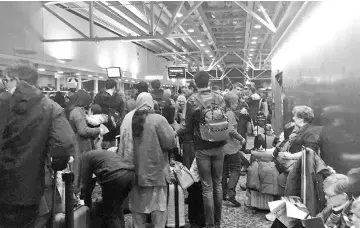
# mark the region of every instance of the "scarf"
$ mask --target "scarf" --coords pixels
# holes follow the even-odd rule
[[[136,108],[132,111],[125,115],[124,119],[120,128],[120,140],[118,149],[117,153],[123,158],[128,157],[130,156],[132,161],[134,157],[134,142],[132,132],[132,120],[134,115],[136,111],[140,110],[149,109],[154,109],[154,103],[153,98],[150,93],[149,93],[144,92],[139,94],[136,100]]]

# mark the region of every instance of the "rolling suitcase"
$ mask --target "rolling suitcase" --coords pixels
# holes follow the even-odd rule
[[[168,184],[168,215],[166,225],[166,227],[173,228],[185,227],[185,203],[184,194],[182,189],[181,186],[176,183],[172,184]]]
[[[53,211],[51,223],[51,228],[90,228],[90,211],[88,207],[80,205],[74,208],[73,195],[73,190],[74,172],[68,171],[63,173],[62,178],[65,184],[65,213],[61,213],[55,214],[54,211],[54,205],[53,207]],[[56,186],[56,180],[57,174],[55,171],[54,178],[54,186]],[[53,203],[55,200],[55,193],[53,196]],[[54,192],[56,191],[56,187],[54,187]],[[55,205],[55,203],[52,204]]]

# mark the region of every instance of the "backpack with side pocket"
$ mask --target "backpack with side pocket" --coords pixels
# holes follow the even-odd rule
[[[199,126],[200,136],[202,140],[212,142],[218,142],[227,140],[229,136],[229,123],[228,119],[224,110],[221,106],[214,103],[217,95],[213,94],[213,98],[214,100],[212,104],[206,105],[202,99],[200,94],[193,96],[200,104],[203,108],[201,110],[200,121]]]

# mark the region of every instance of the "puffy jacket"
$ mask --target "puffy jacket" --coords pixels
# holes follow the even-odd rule
[[[214,103],[222,107],[226,106],[222,96],[213,93],[208,89],[199,89],[199,93],[193,94],[188,100],[186,106],[186,111],[185,124],[178,130],[178,134],[189,133],[193,133],[194,145],[195,150],[203,150],[217,148],[225,145],[227,141],[214,142],[210,142],[202,140],[200,134],[200,129],[199,131],[200,125],[201,111],[203,108],[202,106],[194,96],[197,96],[197,94],[200,94],[205,104]]]
[[[0,109],[1,118],[7,120],[0,123],[1,138],[0,143],[0,203],[15,205],[38,205],[44,190],[45,162],[49,153],[53,157],[62,157],[65,159],[75,154],[75,135],[69,123],[66,118],[64,111],[60,106],[50,99],[44,96],[40,90],[20,80],[15,90],[8,103],[2,103]]]

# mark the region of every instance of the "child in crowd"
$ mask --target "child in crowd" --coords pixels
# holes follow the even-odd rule
[[[230,131],[228,140],[226,145],[224,145],[224,150],[225,154],[223,168],[223,176],[222,180],[223,194],[223,198],[227,200],[232,203],[236,207],[240,207],[241,205],[235,198],[236,192],[235,190],[240,176],[241,168],[240,148],[242,143],[245,143],[245,139],[236,131],[238,123],[234,112],[237,108],[239,104],[239,99],[237,94],[233,92],[230,92],[224,95],[224,99],[226,106],[226,114],[228,118]]]
[[[108,119],[108,117],[106,114],[102,114],[102,108],[97,104],[92,104],[89,109],[88,114],[86,117],[87,124],[91,127],[93,128],[98,127],[104,128],[106,133],[105,134],[110,131],[102,124],[107,123]],[[93,148],[96,149],[101,149],[102,137],[103,136],[98,136],[97,138],[93,140]]]

